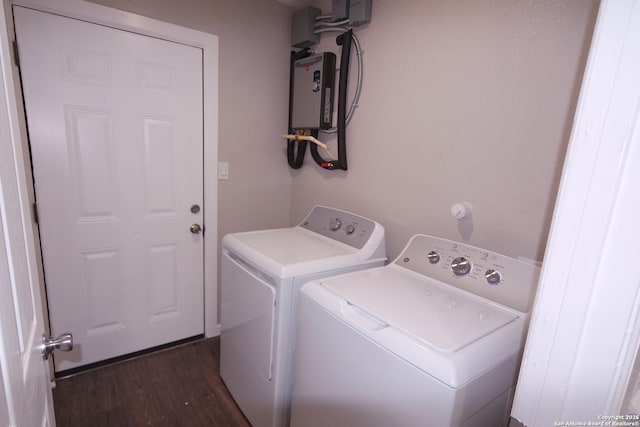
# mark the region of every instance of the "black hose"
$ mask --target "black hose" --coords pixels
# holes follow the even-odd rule
[[[337,125],[338,130],[337,133],[338,159],[335,161],[327,161],[319,154],[317,145],[313,143],[310,147],[311,154],[315,162],[322,167],[326,169],[332,170],[336,169],[347,170],[346,139],[346,111],[349,68],[353,35],[352,29],[336,37],[336,43],[342,46],[342,50],[340,64],[340,74],[338,98]]]
[[[313,158],[315,162],[323,168],[331,170],[335,169],[335,162],[326,160],[322,157],[318,151],[318,145],[314,143],[310,145],[310,151]],[[311,130],[311,134],[314,138],[318,138],[318,130]]]
[[[287,157],[289,166],[293,169],[298,169],[302,167],[305,155],[307,145],[307,141],[303,141],[287,140]]]
[[[349,30],[336,38],[336,43],[342,46],[338,100],[338,130],[337,135],[338,143],[338,166],[340,169],[347,170],[346,139],[346,112],[348,79],[350,64],[352,38],[353,31]]]

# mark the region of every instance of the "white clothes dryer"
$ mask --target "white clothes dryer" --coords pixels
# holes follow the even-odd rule
[[[383,227],[375,221],[351,213],[317,205],[300,225],[294,227],[229,234],[224,237],[221,267],[221,352],[220,370],[221,377],[240,408],[253,427],[285,427],[289,423],[292,355],[295,335],[296,302],[300,287],[310,280],[347,272],[385,265],[386,253]]]
[[[296,427],[462,427],[496,427],[504,425],[508,415],[525,338],[528,319],[538,281],[539,268],[529,263],[468,245],[425,235],[416,235],[409,242],[399,257],[388,266],[312,281],[304,286],[300,293],[292,398],[291,426]]]

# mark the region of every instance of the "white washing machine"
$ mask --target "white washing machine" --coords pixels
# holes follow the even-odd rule
[[[292,401],[291,426],[296,427],[416,427],[501,427],[507,418],[525,338],[528,319],[538,281],[539,268],[526,262],[464,244],[424,235],[416,235],[409,242],[399,257],[387,266],[309,282],[300,292]]]
[[[254,427],[279,427],[289,425],[292,353],[295,336],[296,302],[300,287],[310,280],[336,274],[385,265],[386,255],[383,227],[374,221],[354,214],[326,207],[316,206],[302,223],[296,227],[229,234],[224,237],[221,270],[221,354],[220,369],[221,377],[243,413]]]

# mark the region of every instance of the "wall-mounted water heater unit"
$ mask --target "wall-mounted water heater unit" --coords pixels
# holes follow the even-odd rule
[[[362,78],[363,70],[362,57],[363,52],[352,28],[370,23],[371,17],[371,0],[332,0],[332,14],[322,15],[320,10],[309,6],[294,13],[292,17],[292,46],[300,50],[291,51],[289,109],[289,130],[284,136],[287,141],[287,156],[290,167],[297,169],[303,165],[307,142],[311,141],[310,152],[315,162],[326,170],[347,170],[346,139],[346,128],[357,106],[362,86]],[[339,70],[339,81],[336,86],[336,54],[329,52],[319,53],[313,51],[311,47],[319,41],[320,35],[326,33],[340,33],[336,38],[336,44],[341,47]],[[350,108],[347,107],[347,89],[352,43],[358,60],[358,69],[356,87]],[[337,159],[325,144],[317,139],[319,132],[337,135]],[[318,150],[319,146],[331,157],[326,160]],[[335,123],[333,118],[334,104],[337,111]]]
[[[295,129],[330,129],[332,125],[333,105],[333,95],[335,78],[336,56],[330,52],[325,52],[294,61],[293,66],[293,77],[291,107],[291,127]]]

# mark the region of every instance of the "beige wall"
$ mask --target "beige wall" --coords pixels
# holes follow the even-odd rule
[[[364,86],[360,105],[347,133],[349,168],[348,172],[324,171],[308,156],[304,167],[293,173],[292,221],[296,221],[317,202],[369,215],[386,226],[388,254],[394,258],[412,234],[425,233],[463,241],[499,252],[538,260],[542,259],[566,147],[597,8],[597,1],[573,0],[534,1],[514,0],[404,0],[400,2],[373,0],[372,23],[356,32],[365,52]],[[472,219],[459,223],[450,216],[450,206],[457,201],[469,201],[473,208]],[[324,35],[320,50],[335,49],[334,39]],[[314,2],[325,14],[331,10],[329,1]]]
[[[220,39],[220,109],[219,160],[230,162],[230,180],[219,182],[219,233],[292,225],[300,221],[314,204],[326,204],[370,216],[386,226],[389,256],[395,257],[412,234],[425,233],[460,240],[515,256],[542,260],[563,161],[597,7],[597,0],[557,0],[532,2],[523,0],[402,0],[374,0],[372,23],[356,32],[365,51],[364,89],[359,107],[347,133],[349,171],[325,171],[315,165],[309,154],[302,170],[289,170],[280,136],[286,128],[287,111],[290,8],[272,0],[90,0],[94,2],[219,35]],[[456,201],[469,201],[473,207],[472,218],[459,223],[450,216],[449,208]],[[318,50],[335,50],[334,36],[324,36]],[[312,2],[326,13],[330,11],[330,0]]]
[[[219,160],[230,162],[230,180],[219,182],[219,237],[234,231],[288,226],[290,222],[291,177],[286,163],[285,146],[281,138],[287,126],[291,8],[273,0],[90,0],[90,1],[141,15],[214,34],[219,35]]]

